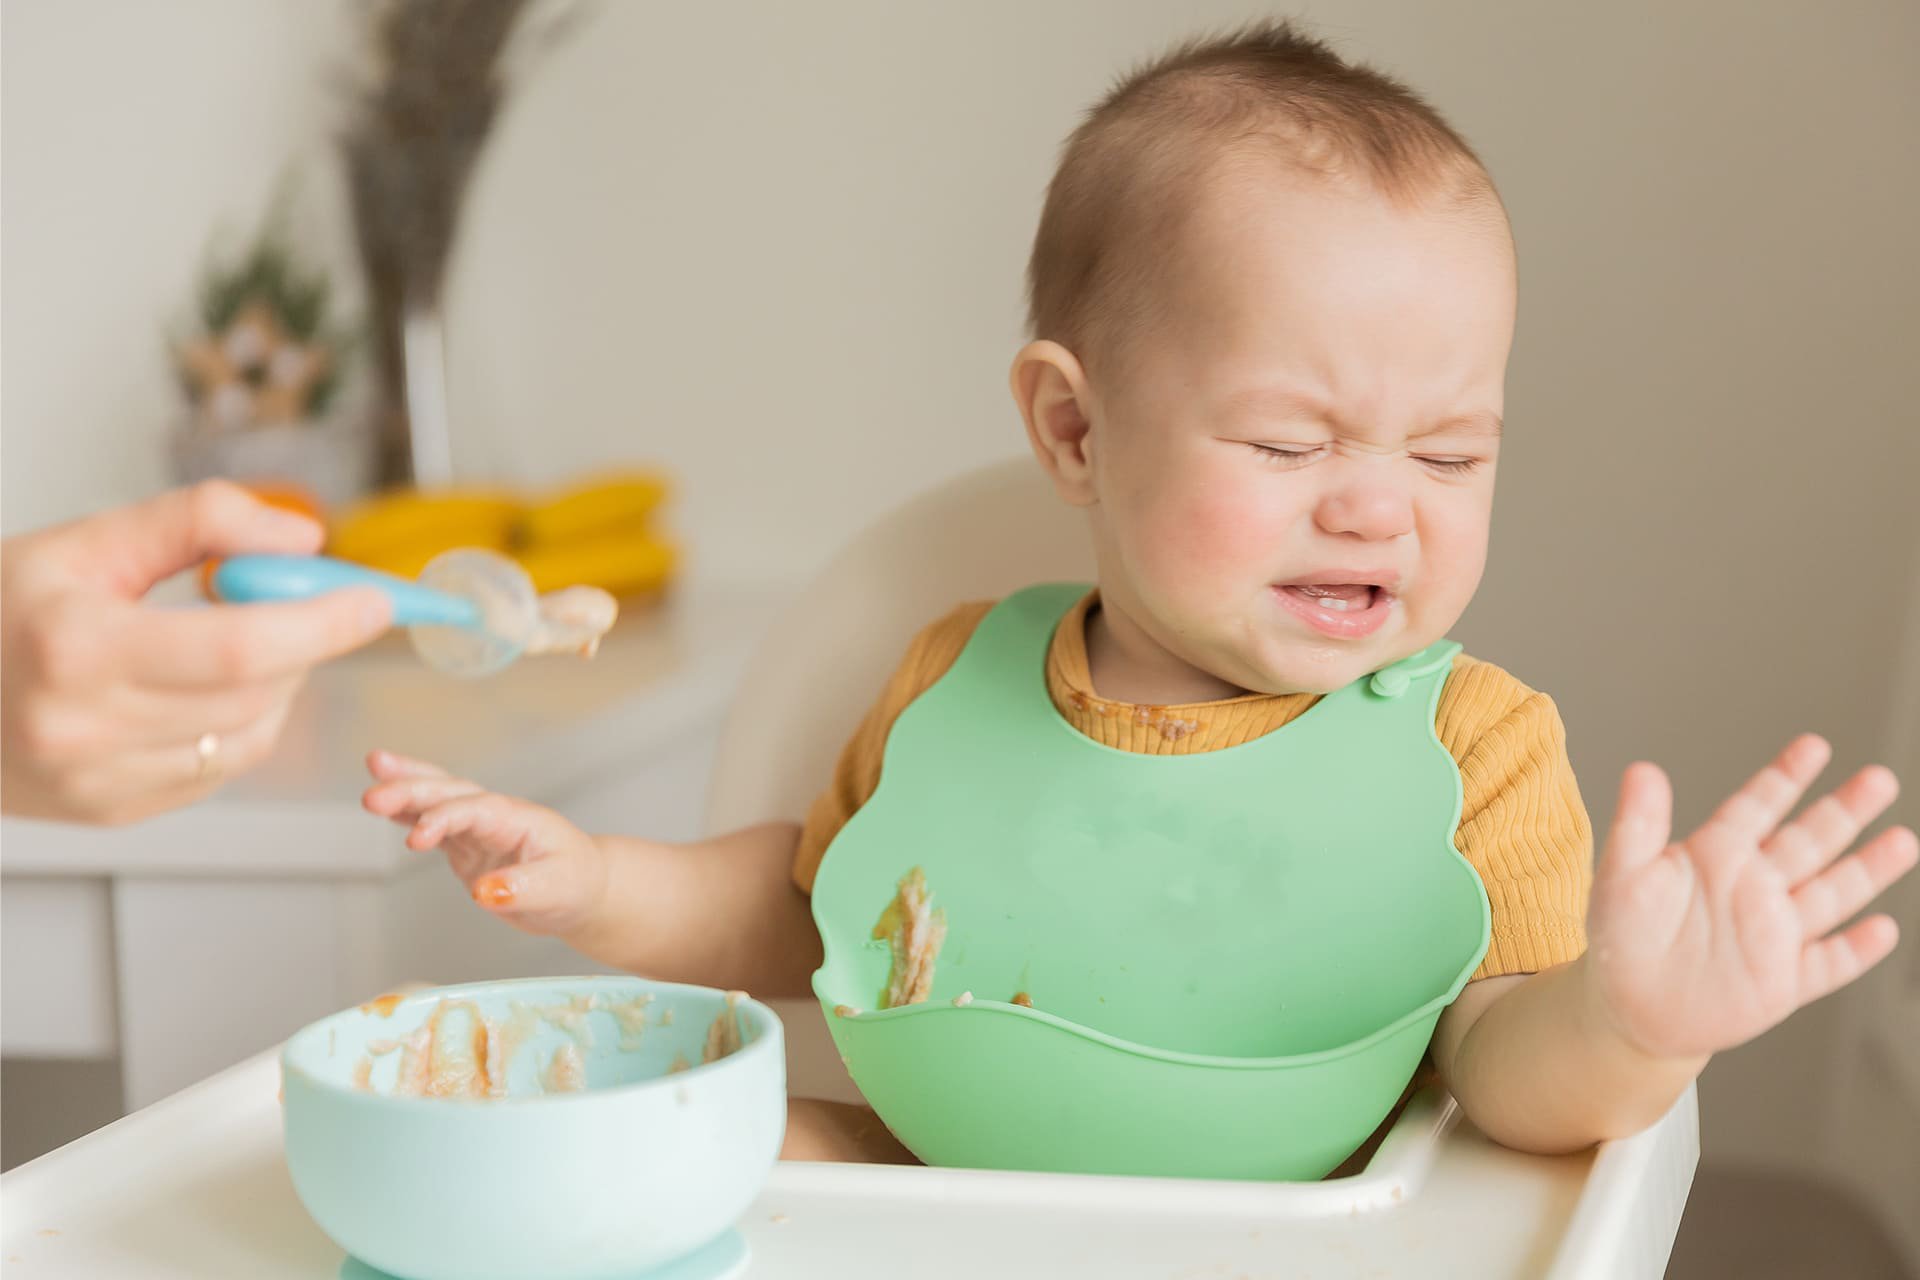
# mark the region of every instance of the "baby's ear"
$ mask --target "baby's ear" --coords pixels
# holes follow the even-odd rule
[[[1031,447],[1065,501],[1077,506],[1090,506],[1095,500],[1092,470],[1092,442],[1087,383],[1083,368],[1074,354],[1057,342],[1042,340],[1029,343],[1015,357],[1010,375],[1011,390],[1025,422]]]

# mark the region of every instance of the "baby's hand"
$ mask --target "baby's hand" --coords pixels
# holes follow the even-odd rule
[[[1640,763],[1626,771],[1616,821],[1595,879],[1589,962],[1604,1012],[1627,1041],[1656,1057],[1701,1057],[1741,1044],[1863,973],[1892,951],[1899,933],[1890,917],[1876,914],[1830,937],[1829,933],[1916,864],[1917,838],[1906,828],[1890,829],[1836,864],[1861,831],[1892,803],[1899,785],[1886,768],[1866,768],[1790,822],[1782,822],[1830,757],[1828,744],[1810,734],[1797,739],[1684,842],[1670,844],[1672,793],[1663,771]]]
[[[452,777],[433,765],[382,751],[371,752],[366,763],[376,782],[362,797],[368,811],[411,828],[406,844],[416,850],[444,849],[451,869],[461,878],[478,904],[526,932],[564,936],[587,922],[604,897],[608,877],[606,856],[598,842],[549,809],[486,791],[475,783]]]

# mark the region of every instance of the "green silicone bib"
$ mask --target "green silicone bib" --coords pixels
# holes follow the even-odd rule
[[[950,671],[900,715],[886,745],[879,787],[833,842],[815,883],[812,906],[826,949],[813,986],[856,1084],[899,1138],[927,1163],[1020,1169],[1252,1178],[1317,1179],[1337,1165],[1383,1120],[1415,1070],[1440,1013],[1462,988],[1489,944],[1489,905],[1477,875],[1451,843],[1462,801],[1457,766],[1433,732],[1434,707],[1458,646],[1445,641],[1325,697],[1284,728],[1237,747],[1176,757],[1126,753],[1096,744],[1061,719],[1045,688],[1045,658],[1055,626],[1087,587],[1055,584],[1019,592],[989,612]],[[949,928],[928,1002],[880,1010],[891,953],[870,935],[902,876],[919,866]]]

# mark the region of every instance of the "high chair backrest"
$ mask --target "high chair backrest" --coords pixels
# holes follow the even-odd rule
[[[961,603],[1001,597],[1036,582],[1093,579],[1093,562],[1082,513],[1060,499],[1037,462],[1027,455],[970,472],[911,499],[871,525],[835,557],[773,625],[750,663],[723,728],[707,810],[707,830],[722,831],[770,819],[800,820],[830,777],[838,752],[875,700],[916,632]]]
[[[800,820],[828,781],[841,748],[879,694],[916,632],[960,603],[998,598],[1036,582],[1093,579],[1093,560],[1082,513],[1060,500],[1036,460],[1024,456],[968,473],[911,499],[867,528],[834,558],[772,626],[750,663],[722,730],[706,814],[708,831],[719,832],[771,819]],[[785,1024],[790,1094],[856,1103],[861,1097],[843,1068],[816,1003],[810,1000],[771,1000]]]

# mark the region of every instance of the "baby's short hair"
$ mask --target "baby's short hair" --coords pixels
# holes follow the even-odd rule
[[[1355,177],[1403,207],[1438,198],[1504,224],[1504,211],[1481,160],[1435,109],[1413,90],[1380,71],[1347,60],[1285,20],[1253,24],[1228,34],[1191,40],[1123,76],[1093,108],[1068,140],[1048,189],[1027,272],[1030,335],[1060,341],[1089,363],[1091,347],[1122,346],[1141,321],[1143,289],[1170,249],[1202,183],[1222,158],[1235,155],[1276,156],[1297,172],[1317,178]]]

